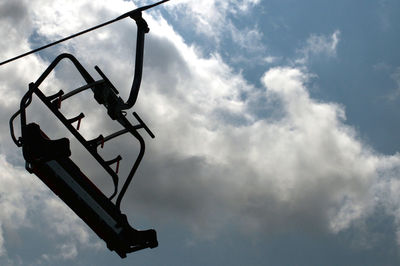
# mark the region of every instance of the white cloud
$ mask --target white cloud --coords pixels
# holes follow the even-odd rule
[[[262,39],[263,35],[260,30],[256,27],[252,29],[250,28],[245,28],[241,30],[237,29],[237,28],[231,21],[227,26],[229,29],[232,37],[232,41],[237,45],[242,48],[246,49],[251,52],[260,52],[264,50],[265,48],[264,44],[262,43]]]
[[[307,63],[311,57],[316,56],[322,56],[320,55],[331,57],[336,57],[337,46],[340,40],[340,31],[336,30],[329,36],[312,34],[306,41],[304,47],[299,50],[300,56],[296,61],[296,63],[303,64]]]
[[[264,62],[270,64],[272,64],[280,60],[281,58],[274,56],[268,56],[264,58]]]
[[[45,217],[49,227],[60,236],[67,237],[74,241],[79,243],[89,245],[89,235],[87,231],[86,227],[80,219],[61,201],[57,198],[54,197],[47,200],[45,204],[45,208],[43,210],[44,217]]]
[[[197,1],[181,0],[170,2],[167,6],[170,12],[174,12],[177,21],[184,23],[189,23],[195,26],[196,32],[204,36],[208,37],[210,41],[214,41],[218,47],[222,40],[228,36],[233,40],[232,44],[237,45],[240,49],[245,49],[250,52],[259,52],[265,50],[265,46],[262,42],[262,33],[258,28],[255,22],[251,25],[239,29],[232,20],[233,17],[244,17],[250,15],[249,11],[261,2],[258,0],[249,0],[243,1],[231,0],[227,1],[215,0],[203,0]]]

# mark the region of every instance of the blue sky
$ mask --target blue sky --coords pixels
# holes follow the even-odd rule
[[[134,63],[135,23],[125,20],[39,53],[0,67],[0,92],[5,96],[0,99],[1,139],[0,150],[0,265],[398,265],[400,261],[400,169],[399,142],[400,56],[396,49],[400,43],[400,2],[395,0],[356,1],[232,0],[172,0],[166,5],[145,13],[151,31],[146,37],[143,81],[136,109],[156,135],[155,139],[146,138],[148,147],[143,163],[122,205],[132,224],[139,228],[155,228],[159,236],[160,247],[131,254],[124,261],[106,248],[103,242],[36,178],[25,171],[21,152],[12,142],[8,132],[8,119],[16,110],[29,82],[35,81],[55,56],[62,52],[73,53],[95,77],[93,66],[99,65],[125,98],[128,94]],[[1,61],[41,45],[103,22],[150,1],[4,1],[0,1],[0,31],[3,36],[0,47],[3,52]],[[87,117],[82,124],[82,134],[89,138],[116,128],[88,92],[62,108],[68,114],[84,111]],[[42,87],[50,94],[62,88],[65,92],[83,83],[68,64],[62,64]],[[73,159],[108,194],[111,183],[77,143],[72,143]],[[35,101],[28,119],[40,122],[50,137],[59,138],[68,133]],[[127,158],[135,156],[137,145],[117,141],[103,155],[112,157],[119,151]],[[128,171],[129,163],[121,163],[121,173]]]

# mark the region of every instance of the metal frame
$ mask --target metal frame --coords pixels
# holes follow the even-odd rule
[[[131,108],[136,102],[141,82],[143,65],[144,36],[149,30],[146,22],[142,17],[140,12],[136,12],[124,14],[135,20],[138,27],[136,51],[135,72],[129,97],[125,103],[118,95],[118,91],[98,66],[94,67],[102,78],[96,81],[72,54],[64,53],[58,56],[35,82],[30,83],[28,92],[21,98],[20,109],[10,118],[10,132],[13,140],[17,146],[22,148],[27,170],[35,174],[52,190],[107,243],[108,248],[116,251],[121,257],[125,257],[127,253],[149,247],[154,249],[158,244],[155,230],[140,231],[133,229],[120,209],[121,202],[144,155],[145,149],[145,141],[138,131],[143,128],[154,139],[153,134],[136,112],[132,113],[138,122],[135,126],[126,118],[126,110]],[[27,124],[26,109],[31,103],[34,94],[39,98],[96,160],[111,177],[114,184],[114,191],[108,199],[81,171],[77,165],[70,159],[69,140],[65,138],[57,141],[49,140],[37,124]],[[110,118],[117,121],[124,128],[105,137],[101,135],[95,139],[87,140],[78,132],[80,122],[85,114],[81,113],[75,117],[67,119],[59,109],[63,101],[88,89],[92,89],[96,102],[104,105]],[[118,195],[118,166],[122,157],[118,156],[114,159],[106,161],[97,152],[98,147],[108,141],[127,133],[129,133],[139,141],[140,147],[138,155]],[[47,96],[39,88],[42,83],[63,58],[72,62],[87,84],[65,94],[62,90],[53,95]],[[41,141],[56,149],[62,147],[63,151],[55,151],[51,149],[42,151],[35,146],[37,141]],[[20,116],[21,128],[21,137],[16,138],[13,123],[17,116]],[[117,163],[117,169],[113,170],[110,165]],[[39,152],[44,152],[44,156],[35,156]],[[71,124],[78,121],[77,129]],[[111,201],[116,197],[115,204]]]

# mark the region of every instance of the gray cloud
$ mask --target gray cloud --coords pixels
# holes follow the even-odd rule
[[[17,25],[26,18],[27,12],[26,1],[14,1],[10,2],[5,2],[1,3],[1,7],[0,16],[2,20],[11,20],[14,25]]]

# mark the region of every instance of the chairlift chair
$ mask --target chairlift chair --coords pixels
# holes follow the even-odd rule
[[[143,157],[145,150],[145,142],[138,130],[143,129],[154,139],[153,134],[136,112],[132,113],[138,123],[134,126],[127,118],[127,111],[135,104],[139,90],[142,76],[144,41],[144,36],[149,30],[146,22],[140,14],[143,9],[138,12],[133,11],[125,13],[135,20],[138,28],[134,79],[128,100],[124,102],[122,98],[118,96],[118,91],[98,66],[94,67],[102,78],[96,81],[73,55],[65,53],[58,56],[34,83],[30,83],[28,91],[22,98],[19,110],[10,118],[10,131],[13,140],[18,147],[22,147],[23,156],[26,161],[26,169],[37,176],[62,200],[101,238],[106,242],[108,248],[117,253],[122,259],[128,253],[147,248],[154,248],[158,246],[156,231],[152,229],[142,231],[134,229],[129,223],[126,215],[122,213],[120,209],[121,201]],[[113,194],[108,197],[95,185],[91,181],[71,159],[70,141],[66,138],[55,140],[50,139],[41,129],[39,125],[33,122],[27,123],[26,110],[32,101],[35,94],[56,117],[86,149],[101,166],[112,178],[114,186]],[[72,118],[65,117],[60,108],[64,101],[88,89],[91,89],[97,102],[105,107],[110,118],[116,121],[121,125],[122,129],[108,136],[99,135],[96,139],[87,140],[78,132],[81,121],[84,117],[83,112]],[[136,138],[140,145],[139,153],[121,189],[118,194],[118,185],[119,181],[118,172],[119,164],[122,157],[118,156],[111,160],[105,160],[96,150],[107,141],[128,133]],[[46,95],[39,87],[59,62],[65,59],[71,61],[86,82],[83,86],[66,93],[61,90],[53,95]],[[14,131],[13,120],[20,115],[21,135],[17,140]],[[115,169],[110,167],[115,164]],[[77,128],[73,127],[76,122]]]

